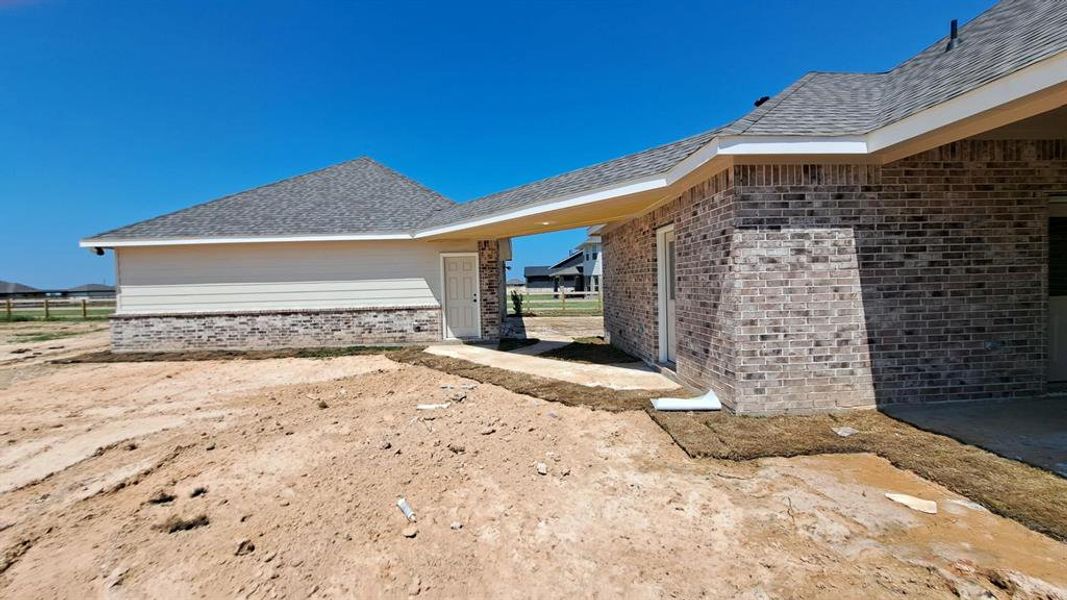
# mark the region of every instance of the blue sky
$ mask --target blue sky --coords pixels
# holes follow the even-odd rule
[[[75,246],[79,237],[366,154],[459,201],[690,135],[741,116],[760,95],[772,95],[809,70],[878,71],[894,66],[946,33],[950,19],[968,20],[993,2],[985,0],[686,2],[313,2],[0,0],[0,235],[6,243],[0,263],[0,278],[46,288],[113,280],[112,257],[98,258]],[[585,236],[581,230],[516,239],[513,274],[526,265],[552,263]]]

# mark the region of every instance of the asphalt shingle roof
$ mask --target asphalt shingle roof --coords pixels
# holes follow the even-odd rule
[[[957,47],[946,52],[947,36],[895,68],[882,73],[810,73],[747,114],[728,125],[653,148],[457,204],[365,157],[101,234],[94,239],[335,235],[369,233],[406,233],[459,224],[646,177],[663,175],[718,136],[860,135],[892,123],[1067,50],[1067,0],[1003,0],[960,28]]]
[[[725,126],[662,146],[479,198],[434,215],[422,226],[429,227],[458,223],[537,204],[563,195],[582,192],[647,176],[664,173],[717,136],[800,135],[837,135],[864,134],[962,94],[1067,49],[1067,0],[1004,0],[960,28],[956,48],[946,52],[948,35],[892,70],[882,73],[841,73],[811,72],[743,117]]]
[[[547,266],[528,266],[524,268],[524,276],[528,278],[529,277],[536,277],[549,276],[550,274],[551,268]]]
[[[1067,3],[1062,0],[1003,0],[959,28],[959,36],[954,49],[946,51],[949,39],[947,35],[913,57],[887,72],[869,74],[813,72],[807,75],[763,105],[723,129],[725,135],[833,135],[864,134],[961,95],[1067,49]]]
[[[422,224],[423,229],[463,222],[520,207],[529,206],[565,195],[584,192],[640,178],[664,173],[708,143],[718,132],[714,129],[690,137],[646,150],[523,185],[457,205],[447,210],[437,213]]]
[[[453,202],[416,182],[366,157],[339,164],[99,234],[90,238],[95,240],[254,237],[388,233],[409,232],[434,213],[454,206]]]

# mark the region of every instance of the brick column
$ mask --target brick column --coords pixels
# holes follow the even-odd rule
[[[480,310],[482,330],[482,338],[488,340],[499,340],[502,321],[501,316],[501,304],[503,297],[501,282],[503,277],[503,264],[500,259],[499,249],[497,240],[478,240],[478,246],[479,260]]]

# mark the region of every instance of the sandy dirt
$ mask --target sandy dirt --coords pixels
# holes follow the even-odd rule
[[[575,338],[604,336],[603,318],[598,316],[554,317],[516,317],[512,316],[508,318],[514,330],[523,333],[525,337],[546,340],[552,340],[569,341]]]
[[[109,342],[108,326],[106,321],[27,321],[23,322],[0,323],[0,368],[15,366],[27,366],[44,363],[48,361],[91,352],[105,350]],[[54,338],[38,341],[34,339],[42,335]]]
[[[689,459],[644,412],[610,413],[554,404],[373,355],[328,359],[69,365],[26,375],[0,392],[0,598],[431,597],[842,598],[1065,597],[1067,547],[985,511],[948,491],[868,455],[829,456],[736,463]],[[938,515],[922,514],[884,498],[890,490],[938,501]],[[418,520],[409,524],[395,504],[406,497]],[[448,408],[417,410],[417,404],[446,404]]]

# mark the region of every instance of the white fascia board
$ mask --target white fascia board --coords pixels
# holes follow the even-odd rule
[[[79,246],[88,248],[93,247],[107,248],[149,246],[166,246],[189,245],[265,243],[310,242],[348,241],[410,240],[414,238],[409,234],[367,234],[363,235],[328,235],[257,237],[207,238],[142,239],[84,239],[79,242]]]
[[[852,136],[724,136],[718,140],[719,154],[733,156],[786,155],[863,155],[869,152],[868,144],[865,136],[856,135]]]
[[[870,152],[874,152],[1009,103],[1067,81],[1067,51],[1039,61],[1040,62],[994,81],[947,101],[929,108],[867,134],[867,144]]]
[[[450,233],[529,216],[590,204],[617,197],[663,188],[669,185],[664,176],[660,175],[631,181],[620,185],[558,198],[548,202],[526,207],[510,212],[497,214],[470,221],[423,230],[416,233],[414,238],[421,238]]]

